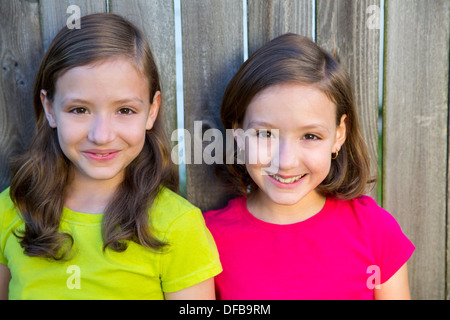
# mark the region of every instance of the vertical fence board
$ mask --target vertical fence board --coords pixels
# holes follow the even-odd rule
[[[317,4],[317,44],[332,54],[336,54],[343,66],[349,73],[354,91],[356,105],[362,131],[372,157],[372,175],[376,177],[378,169],[377,163],[378,147],[378,119],[379,45],[380,33],[379,26],[367,25],[367,19],[371,17],[365,13],[370,6],[379,7],[379,0],[363,0],[359,1],[349,0],[319,0]],[[377,187],[375,186],[368,194],[377,200]]]
[[[312,38],[312,18],[313,13],[311,0],[248,0],[248,39],[249,55],[266,43],[279,35],[289,32],[300,34]]]
[[[161,79],[163,102],[163,114],[165,121],[165,127],[170,139],[170,134],[177,128],[176,99],[176,76],[175,53],[175,43],[174,10],[173,1],[161,0],[110,0],[110,12],[121,15],[128,19],[138,27],[146,36],[155,59]]]
[[[43,45],[45,51],[46,51],[54,37],[61,28],[66,25],[68,19],[71,15],[71,13],[67,13],[67,8],[71,5],[77,5],[80,9],[81,16],[83,16],[94,13],[102,12],[106,12],[106,1],[76,0],[39,0],[40,8]]]
[[[411,1],[387,1],[386,38],[384,136],[384,203],[386,209],[392,213],[416,246],[416,251],[408,265],[412,297],[416,299],[443,299],[445,295],[446,249],[446,193],[448,96],[449,4],[447,0],[424,1],[420,0]]]
[[[202,142],[194,136],[194,121],[202,121],[202,133],[211,128],[222,128],[218,110],[220,106],[223,93],[227,84],[243,62],[243,25],[242,0],[184,0],[181,4],[183,35],[183,62],[185,109],[185,126],[191,137],[191,163],[195,163],[194,152]],[[220,207],[226,204],[227,198],[214,175],[214,166],[204,164],[187,164],[186,169],[187,177],[187,198],[203,210]],[[203,142],[204,147],[211,142]]]
[[[10,183],[10,175],[9,162],[13,156],[23,152],[29,143],[34,127],[34,115],[32,97],[34,76],[37,71],[42,54],[42,50],[39,19],[39,8],[37,2],[23,1],[0,1],[0,58],[1,62],[0,85],[0,191],[4,190]]]
[[[445,298],[450,301],[450,153],[450,114],[448,115],[447,132],[447,160],[448,164],[447,169],[447,184],[446,223],[446,237],[447,241],[446,246],[446,263],[445,267],[446,273]],[[449,50],[448,64],[447,69],[443,72],[447,71],[448,76],[447,89],[447,112],[450,113],[450,49],[450,40],[446,43]],[[447,32],[450,33],[450,9],[447,7]]]

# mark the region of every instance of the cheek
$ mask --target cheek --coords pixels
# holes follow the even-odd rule
[[[263,187],[262,180],[263,182],[263,176],[261,168],[261,166],[257,165],[255,165],[245,164],[247,172],[254,183],[256,183],[260,188]]]
[[[146,134],[147,131],[141,127],[135,126],[125,126],[119,131],[118,132],[118,136],[121,138],[119,139],[123,141],[130,147],[135,148],[141,150],[145,144]]]
[[[315,172],[321,175],[325,178],[330,170],[331,166],[331,152],[328,152],[328,148],[324,150],[317,150],[309,152],[307,157],[304,157],[303,162],[309,169],[311,172]]]
[[[245,151],[246,149],[246,163],[252,165],[262,166],[266,166],[270,164],[273,158],[278,152],[278,144],[273,142],[271,139],[258,139],[255,137],[250,137],[246,142]]]
[[[57,130],[58,139],[61,149],[65,152],[83,140],[86,135],[85,131],[82,127],[78,126],[74,127],[73,125],[66,125],[62,122],[58,125]]]
[[[70,130],[65,130],[63,126],[57,128],[57,133],[58,143],[61,150],[64,155],[68,159],[73,163],[76,163],[79,159],[79,147],[83,139],[80,134],[80,131]]]

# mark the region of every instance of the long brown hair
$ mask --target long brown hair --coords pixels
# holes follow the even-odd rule
[[[241,67],[229,83],[223,97],[221,107],[221,119],[225,129],[232,129],[234,124],[241,125],[248,106],[254,97],[261,91],[271,86],[284,83],[296,83],[304,85],[311,85],[325,93],[330,100],[336,105],[336,124],[339,125],[342,115],[347,115],[345,120],[346,128],[346,140],[339,153],[339,157],[333,161],[328,175],[318,187],[318,191],[325,195],[333,195],[345,199],[354,198],[364,193],[368,183],[375,181],[370,176],[370,157],[360,130],[349,76],[334,58],[306,37],[291,33],[287,33],[272,40],[252,54],[249,58]],[[237,190],[240,195],[247,195],[258,188],[246,171],[245,165],[237,164],[236,155],[234,164],[216,168],[217,172]]]
[[[36,120],[36,131],[28,152],[15,161],[12,166],[13,174],[10,190],[10,195],[20,213],[25,225],[25,229],[14,234],[19,238],[25,254],[32,256],[40,256],[55,259],[65,258],[72,247],[73,239],[70,234],[59,232],[59,226],[64,205],[65,189],[68,183],[71,163],[63,153],[59,145],[56,129],[51,128],[47,122],[40,98],[41,89],[46,90],[48,99],[53,99],[58,77],[71,68],[88,65],[107,59],[118,57],[128,58],[149,82],[150,100],[161,89],[158,71],[148,44],[140,30],[124,18],[114,14],[103,13],[85,16],[80,19],[81,29],[69,29],[65,27],[57,34],[42,60],[36,79],[34,89],[34,108]],[[178,191],[178,172],[174,164],[170,161],[169,142],[163,127],[162,102],[158,116],[151,130],[147,131],[143,151],[126,167],[125,177],[105,211],[102,227],[104,249],[109,248],[116,251],[124,251],[127,247],[127,240],[134,241],[144,246],[154,249],[161,249],[165,244],[153,236],[150,228],[148,212],[162,185],[174,191]]]

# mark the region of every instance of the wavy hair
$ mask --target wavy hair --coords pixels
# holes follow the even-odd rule
[[[303,85],[310,85],[324,92],[327,96],[336,106],[336,122],[338,126],[342,115],[347,115],[345,120],[346,128],[346,140],[339,152],[339,157],[332,161],[328,175],[318,187],[318,191],[325,195],[333,195],[340,198],[349,199],[362,195],[366,191],[367,184],[375,181],[370,175],[370,158],[366,144],[361,133],[356,111],[350,79],[347,73],[334,58],[306,37],[291,33],[287,33],[274,39],[253,53],[241,67],[229,83],[223,95],[220,113],[222,122],[225,129],[232,129],[234,124],[241,125],[248,106],[257,94],[268,87],[285,83],[297,83]],[[234,164],[216,167],[216,173],[231,185],[239,195],[247,195],[258,189],[246,170],[245,165],[237,164],[236,151]]]
[[[64,204],[66,186],[69,182],[71,163],[63,153],[59,145],[56,129],[51,128],[47,122],[40,98],[41,89],[47,90],[48,99],[53,99],[58,78],[65,72],[72,68],[88,65],[108,59],[122,57],[128,59],[145,76],[149,83],[150,99],[161,89],[158,71],[149,46],[144,36],[138,28],[119,15],[102,13],[81,17],[81,29],[69,29],[65,27],[57,34],[46,53],[38,71],[34,88],[34,108],[36,120],[36,130],[28,152],[12,163],[13,176],[10,189],[11,198],[18,209],[25,224],[24,230],[15,232],[26,255],[34,257],[40,256],[57,260],[67,258],[73,244],[72,235],[58,231]],[[148,212],[162,185],[174,191],[178,191],[178,171],[170,159],[169,143],[163,125],[162,102],[158,116],[151,130],[147,130],[144,147],[139,155],[126,167],[124,180],[119,186],[105,211],[102,224],[102,232],[104,247],[120,252],[126,250],[128,241],[133,241],[152,249],[159,250],[166,244],[153,237]]]

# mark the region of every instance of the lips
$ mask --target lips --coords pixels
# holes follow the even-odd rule
[[[271,177],[277,181],[284,184],[292,184],[298,181],[306,175],[307,174],[303,174],[294,176],[283,176],[275,174],[276,175],[270,175],[270,177]]]
[[[82,152],[89,158],[95,160],[110,160],[114,158],[118,154],[120,150],[110,149],[100,150],[102,149],[89,149]]]

